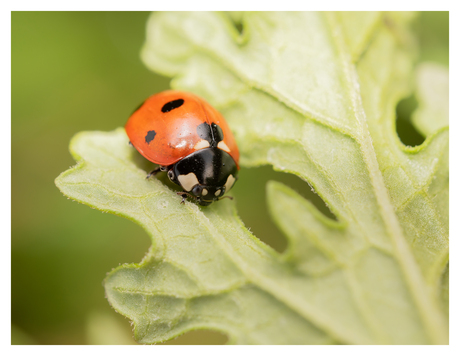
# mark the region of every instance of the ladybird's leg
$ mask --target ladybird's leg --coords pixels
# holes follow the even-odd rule
[[[146,178],[147,179],[148,179],[153,176],[154,176],[160,172],[163,171],[165,171],[167,168],[163,166],[160,166],[156,168],[149,172]]]
[[[197,197],[187,192],[176,192],[176,194],[181,196],[182,198],[181,202],[179,203],[184,204],[185,204],[185,201],[187,197],[188,197],[192,198],[197,199]]]
[[[146,175],[146,179],[148,179],[153,176],[154,176],[160,172],[161,171],[160,167],[158,167],[149,172],[147,176]]]
[[[220,198],[216,200],[221,200],[225,198],[227,198],[233,200],[233,197],[231,196],[222,196],[224,197],[220,197]]]

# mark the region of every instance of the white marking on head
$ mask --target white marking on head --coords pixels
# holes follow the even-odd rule
[[[221,192],[220,188],[219,191],[218,189],[215,193],[215,196],[219,196]]]
[[[196,184],[199,184],[198,180],[196,176],[192,171],[191,173],[190,173],[186,175],[180,175],[179,174],[178,179],[181,185],[186,191],[190,191]]]
[[[230,174],[225,184],[225,191],[228,192],[232,187],[235,181],[235,178]]]
[[[202,194],[200,195],[204,196],[208,194],[208,190],[204,188],[202,191]]]
[[[195,144],[194,149],[197,150],[205,148],[210,147],[210,145],[208,141],[203,139],[200,140],[200,141]]]
[[[230,149],[229,148],[224,141],[220,141],[217,146],[219,148],[222,150],[228,152],[226,153],[230,153]]]

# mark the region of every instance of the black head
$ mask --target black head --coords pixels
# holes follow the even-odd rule
[[[232,157],[226,152],[217,148],[210,147],[196,151],[175,164],[168,173],[169,178],[175,183],[181,186],[188,193],[196,197],[199,204],[204,206],[208,205],[222,197],[225,193],[229,191],[234,184],[237,178],[237,167]]]

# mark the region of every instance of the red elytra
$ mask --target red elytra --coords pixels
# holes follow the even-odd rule
[[[162,166],[169,166],[175,164],[183,158],[202,148],[199,142],[204,140],[199,135],[197,129],[201,124],[206,123],[210,126],[214,123],[222,129],[224,146],[220,145],[234,160],[238,168],[239,158],[239,152],[233,135],[228,125],[222,115],[202,98],[190,93],[172,90],[168,90],[149,97],[131,116],[125,126],[126,133],[134,147],[147,159]]]

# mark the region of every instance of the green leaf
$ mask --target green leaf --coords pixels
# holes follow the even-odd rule
[[[416,76],[416,97],[420,103],[419,107],[414,114],[413,120],[416,127],[421,133],[427,136],[449,125],[448,109],[449,107],[449,80],[447,68],[434,63],[423,63],[417,67]]]
[[[270,163],[275,169],[295,174],[307,181],[337,217],[337,221],[325,217],[309,202],[284,185],[272,181],[267,188],[269,207],[273,218],[289,240],[287,252],[279,254],[261,242],[246,229],[236,214],[234,202],[223,201],[202,209],[193,203],[179,204],[176,194],[156,179],[146,181],[134,149],[129,147],[123,128],[110,133],[81,133],[72,140],[71,151],[80,164],[57,177],[56,183],[64,194],[88,205],[132,219],[144,227],[152,239],[152,247],[141,263],[121,266],[111,272],[104,283],[108,299],[115,310],[133,320],[136,340],[142,343],[161,342],[193,329],[208,328],[228,334],[230,343],[249,344],[444,344],[448,342],[446,306],[446,266],[448,258],[448,132],[444,129],[432,135],[419,147],[406,147],[399,140],[395,130],[395,107],[400,99],[410,94],[410,78],[415,57],[412,37],[408,29],[413,13],[248,13],[231,17],[221,13],[161,13],[153,14],[149,21],[143,59],[152,70],[174,77],[172,87],[193,91],[206,98],[224,114],[236,136],[240,148],[242,168]],[[238,31],[231,19],[241,21],[243,32]]]

